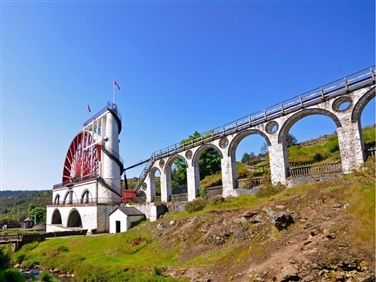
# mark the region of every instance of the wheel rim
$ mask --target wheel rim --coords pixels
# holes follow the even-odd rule
[[[71,143],[66,155],[62,179],[62,183],[69,182],[73,182],[79,181],[99,175],[98,174],[98,166],[99,154],[97,146],[93,145],[93,140],[92,136],[88,133],[83,134],[82,132],[77,134]]]

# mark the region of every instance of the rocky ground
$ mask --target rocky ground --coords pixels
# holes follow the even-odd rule
[[[180,261],[191,267],[179,268],[168,267],[164,270],[164,274],[180,278],[187,278],[193,281],[327,281],[359,281],[368,282],[375,281],[375,249],[374,242],[365,242],[355,234],[355,227],[356,221],[361,220],[353,217],[347,210],[354,204],[346,201],[345,193],[337,189],[323,191],[318,185],[305,195],[293,196],[287,200],[271,201],[267,204],[251,210],[245,209],[213,210],[207,215],[198,215],[180,220],[160,221],[154,226],[156,230],[155,235],[168,248],[179,246],[181,250]],[[210,266],[200,267],[200,262],[195,259],[199,254],[209,255],[221,252],[220,260],[210,259],[215,262]],[[342,181],[345,186],[345,181],[337,180],[330,184],[336,186],[338,181]]]

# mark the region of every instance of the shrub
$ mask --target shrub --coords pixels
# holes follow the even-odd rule
[[[256,197],[262,198],[263,197],[269,197],[277,194],[281,192],[287,187],[279,182],[276,185],[268,184],[262,186],[256,194]]]
[[[8,251],[4,246],[0,247],[0,269],[7,268],[9,265],[10,260],[9,249]]]
[[[206,188],[200,187],[199,190],[199,194],[201,198],[207,198],[207,193],[205,189]]]
[[[248,176],[248,172],[247,168],[243,163],[239,162],[237,162],[236,165],[237,177],[239,178],[243,178]]]
[[[24,252],[20,251],[16,252],[13,256],[13,261],[16,263],[21,264],[25,257],[26,256]]]
[[[53,282],[54,280],[53,276],[47,271],[43,271],[40,275],[40,281],[47,282]]]
[[[58,251],[61,252],[68,252],[69,250],[70,249],[66,246],[59,246]]]
[[[214,206],[217,205],[219,205],[225,201],[226,200],[222,197],[217,197],[213,198],[211,201],[210,199],[210,204]]]
[[[313,160],[316,162],[319,162],[323,160],[324,158],[320,152],[316,152],[313,156]]]
[[[25,278],[18,269],[12,268],[11,268],[1,271],[0,272],[0,281],[15,282],[24,282],[25,280]]]
[[[197,211],[203,210],[205,207],[207,203],[207,201],[205,199],[199,198],[193,201],[189,202],[187,202],[185,206],[185,210],[189,212],[190,213]]]
[[[257,197],[269,197],[275,195],[279,193],[285,189],[285,186],[280,183],[276,184],[278,185],[266,185],[260,188],[258,192],[256,194]]]
[[[155,275],[160,276],[162,275],[162,269],[159,267],[154,266],[153,268],[154,272]]]

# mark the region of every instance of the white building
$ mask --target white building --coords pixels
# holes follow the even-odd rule
[[[145,218],[145,215],[137,209],[133,207],[117,207],[111,214],[110,212],[109,219],[110,225],[109,232],[111,233],[115,233],[124,232],[131,228],[133,222],[133,224]]]
[[[53,186],[52,201],[47,206],[46,232],[52,232],[79,229],[86,229],[90,232],[109,232],[109,215],[120,205],[122,196],[121,180],[120,178],[123,171],[123,165],[119,153],[119,134],[121,130],[121,115],[117,108],[116,104],[108,103],[105,107],[84,123],[82,132],[79,132],[72,141],[68,149],[63,168],[62,183]]]

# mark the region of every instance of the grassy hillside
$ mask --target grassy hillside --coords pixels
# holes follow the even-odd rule
[[[48,269],[57,268],[63,273],[72,272],[79,281],[169,281],[200,279],[204,281],[254,281],[262,276],[262,281],[283,280],[280,276],[281,270],[293,268],[297,277],[315,277],[311,281],[331,281],[329,275],[336,276],[341,270],[346,276],[353,268],[349,266],[354,264],[358,276],[370,277],[374,276],[375,247],[375,161],[371,159],[363,170],[343,177],[321,182],[301,184],[269,197],[258,197],[254,195],[246,195],[234,198],[219,198],[206,203],[203,210],[194,212],[169,213],[157,221],[151,223],[146,221],[125,233],[80,237],[50,239],[44,242],[26,245],[12,256],[12,264],[20,263],[23,268],[39,265]],[[288,228],[278,229],[268,216],[270,210],[292,214],[294,221]]]

